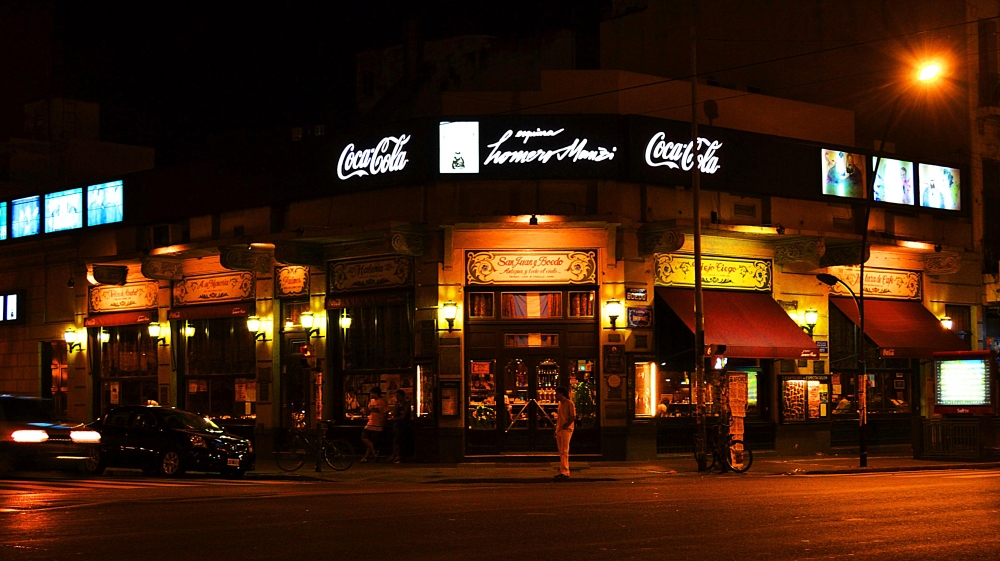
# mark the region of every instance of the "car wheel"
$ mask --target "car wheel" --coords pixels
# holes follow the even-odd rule
[[[102,475],[106,468],[104,457],[100,450],[94,449],[89,457],[84,462],[84,468],[87,473],[91,475]]]
[[[159,470],[161,474],[170,477],[174,477],[182,475],[184,471],[180,454],[173,450],[169,450],[161,456],[159,464]]]

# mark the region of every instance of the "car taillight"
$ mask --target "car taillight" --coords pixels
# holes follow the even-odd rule
[[[39,430],[20,430],[12,432],[11,438],[16,442],[38,443],[48,441],[48,435],[45,431]]]
[[[101,435],[97,431],[87,430],[83,430],[79,431],[71,431],[70,436],[73,441],[79,443],[99,443],[101,440]]]

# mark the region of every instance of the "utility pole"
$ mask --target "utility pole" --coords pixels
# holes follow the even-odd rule
[[[700,162],[698,156],[699,146],[697,86],[697,57],[696,44],[697,0],[692,0],[691,51],[691,125],[693,159],[692,173],[694,264],[694,291],[695,346],[694,350],[695,362],[694,377],[691,386],[692,401],[697,399],[695,410],[697,435],[695,440],[697,444],[696,456],[699,471],[703,471],[707,468],[704,390],[705,374],[704,365],[705,347],[701,257],[702,259],[700,212]]]

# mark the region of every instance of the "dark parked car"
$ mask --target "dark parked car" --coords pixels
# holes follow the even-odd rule
[[[172,408],[133,406],[113,409],[89,426],[101,433],[102,439],[98,454],[86,462],[86,470],[93,474],[101,474],[106,467],[138,468],[149,474],[155,473],[177,477],[188,470],[215,472],[238,477],[255,468],[255,457],[250,441],[229,434],[210,420],[189,412]]]
[[[80,424],[62,423],[53,418],[44,400],[37,398],[0,395],[0,475],[21,468],[79,468],[95,451],[95,447],[100,441],[100,434]]]

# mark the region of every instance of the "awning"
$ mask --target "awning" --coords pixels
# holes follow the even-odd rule
[[[255,310],[255,302],[245,302],[236,304],[219,304],[172,308],[168,314],[168,319],[174,320],[216,319],[230,317],[243,317],[254,314]]]
[[[158,317],[158,310],[143,310],[139,311],[119,312],[112,313],[94,314],[85,319],[85,327],[104,327],[146,324],[157,321]]]
[[[864,302],[865,312],[865,334],[880,348],[880,356],[884,358],[914,358],[931,359],[934,352],[969,350],[969,346],[953,332],[942,325],[940,321],[919,302],[870,299],[866,298]],[[855,301],[851,298],[838,298],[831,297],[830,302],[842,312],[856,325],[860,325],[858,311]]]
[[[739,358],[787,359],[819,358],[819,349],[812,340],[767,293],[758,293],[731,291],[703,291],[704,308],[705,344],[726,345],[725,356]],[[690,289],[656,288],[656,294],[666,302],[693,333],[694,330],[694,291]]]

